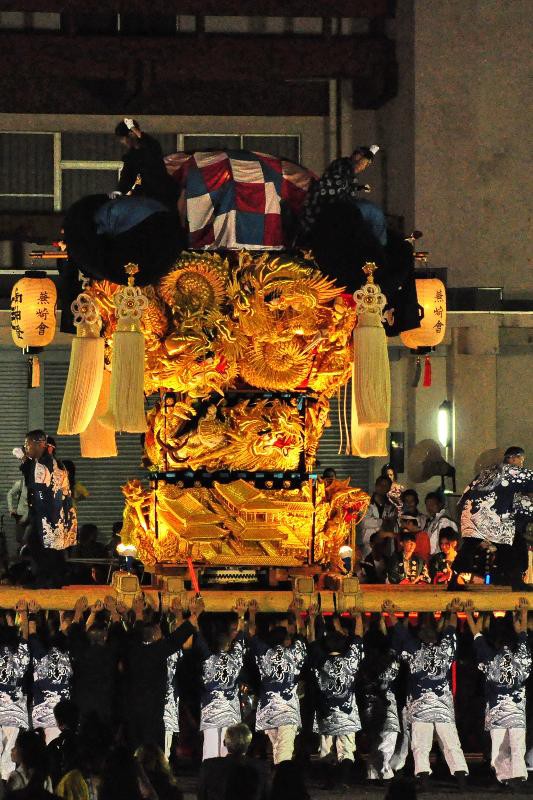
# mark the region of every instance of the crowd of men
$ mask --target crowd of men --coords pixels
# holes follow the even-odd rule
[[[355,752],[364,751],[368,780],[387,782],[406,769],[410,753],[419,790],[427,790],[431,772],[430,754],[435,738],[459,790],[467,785],[468,768],[456,722],[457,662],[470,662],[480,677],[469,700],[469,716],[485,706],[476,734],[478,751],[485,749],[484,736],[490,739],[490,762],[497,784],[515,789],[527,780],[527,762],[533,769],[533,752],[525,700],[530,682],[532,621],[528,622],[528,601],[521,597],[515,612],[504,617],[477,614],[473,604],[452,599],[443,615],[400,616],[391,600],[385,601],[381,614],[363,616],[353,610],[341,615],[323,616],[315,604],[307,609],[296,599],[282,619],[263,614],[255,601],[237,600],[232,617],[205,614],[202,599],[192,600],[187,610],[175,599],[166,614],[140,595],[129,610],[111,597],[89,609],[86,598],[80,598],[71,612],[44,614],[33,601],[20,600],[14,613],[4,612],[0,621],[0,769],[10,797],[41,797],[28,792],[28,786],[63,797],[108,797],[100,791],[109,757],[115,763],[116,752],[150,754],[170,776],[166,757],[175,754],[177,744],[192,755],[201,739],[201,761],[198,792],[201,799],[230,797],[221,786],[236,779],[234,772],[247,765],[250,791],[242,797],[266,797],[271,769],[259,759],[233,760],[227,753],[244,757],[251,742],[256,756],[270,756],[275,767],[292,760],[296,749],[319,754],[326,784],[351,785]],[[24,760],[25,745],[36,748],[39,729],[49,746],[36,767],[31,754]],[[158,774],[147,797],[177,797]],[[72,785],[86,786],[87,794],[75,794]],[[137,778],[150,786],[150,777],[139,771]],[[211,790],[215,774],[218,794]]]

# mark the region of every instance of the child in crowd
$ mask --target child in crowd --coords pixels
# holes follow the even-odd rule
[[[317,638],[315,627],[317,607],[312,605],[309,610],[309,639],[311,643],[309,654],[309,664],[315,685],[316,707],[314,730],[321,735],[320,754],[321,758],[327,758],[335,745],[341,785],[347,788],[356,745],[355,735],[361,728],[361,724],[355,694],[355,684],[359,667],[363,657],[363,626],[362,615],[353,609],[348,612],[351,621],[355,621],[355,635],[350,635],[343,629],[338,614],[333,617],[333,630],[326,631]]]
[[[453,574],[453,564],[457,555],[459,536],[458,532],[452,527],[443,527],[439,534],[439,551],[432,556],[429,562],[429,573],[432,582],[436,584],[448,583],[451,579]]]
[[[403,532],[407,532],[414,533],[416,537],[415,555],[420,556],[426,564],[428,563],[431,553],[430,541],[427,532],[420,528],[416,515],[402,514],[400,520],[400,530]]]
[[[417,635],[396,621],[394,602],[388,600],[383,603],[383,612],[389,615],[389,623],[392,628],[392,646],[409,671],[406,715],[410,730],[411,743],[416,775],[421,789],[425,791],[431,771],[429,757],[435,734],[451,773],[456,777],[459,789],[464,790],[468,769],[456,729],[453,698],[450,686],[451,668],[456,651],[457,612],[463,607],[457,597],[446,607],[449,618],[440,638],[437,632],[434,619],[428,615],[420,626]]]
[[[267,642],[256,636],[256,608],[249,608],[249,632],[251,636],[251,646],[260,674],[261,684],[256,716],[256,730],[265,730],[272,744],[274,765],[293,757],[295,737],[301,725],[300,705],[297,693],[298,677],[307,660],[307,646],[302,634],[303,629],[301,617],[302,602],[294,602],[289,608],[289,612],[296,615],[297,636],[293,639],[286,626],[275,626],[269,631]]]
[[[203,690],[201,700],[201,717],[200,728],[203,732],[203,760],[228,755],[224,740],[227,728],[241,723],[241,715],[238,680],[242,669],[246,647],[244,632],[244,617],[246,610],[246,602],[242,599],[238,599],[234,609],[238,616],[238,625],[233,635],[227,628],[216,635],[215,652],[211,652],[201,632],[196,637],[196,647],[202,661],[202,676]]]
[[[512,788],[527,780],[526,756],[526,703],[525,684],[530,674],[532,661],[527,639],[527,629],[528,601],[521,597],[514,618],[514,632],[508,628],[506,619],[493,620],[491,635],[482,634],[483,619],[481,614],[475,622],[473,617],[474,605],[470,600],[465,607],[469,627],[474,637],[474,646],[478,667],[485,676],[486,709],[485,728],[490,733],[492,746],[491,763],[498,781]]]
[[[5,613],[4,620],[0,627],[0,776],[5,781],[16,767],[11,756],[19,731],[29,728],[27,698],[23,691],[23,682],[30,664],[30,656],[28,644],[28,618],[26,601],[18,600],[15,610],[19,618],[20,631],[15,622],[15,614],[9,611]]]
[[[405,531],[400,534],[400,551],[392,555],[389,561],[388,572],[388,581],[392,584],[409,584],[428,583],[430,579],[427,571],[427,567],[423,559],[415,553],[417,538],[416,533]]]

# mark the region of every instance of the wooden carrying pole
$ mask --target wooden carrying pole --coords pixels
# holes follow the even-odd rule
[[[506,611],[515,609],[521,594],[505,587],[483,588],[479,590],[451,592],[429,587],[417,588],[381,585],[360,587],[360,591],[350,597],[348,602],[337,606],[344,608],[354,605],[357,611],[379,612],[385,599],[391,599],[399,611],[414,612],[428,612],[443,611],[454,596],[464,601],[473,600],[477,611]],[[72,610],[76,601],[80,596],[86,596],[91,605],[109,595],[122,598],[129,606],[135,593],[120,593],[110,586],[70,586],[54,590],[30,590],[16,587],[0,586],[0,608],[14,608],[19,599],[34,600],[44,609]],[[295,595],[289,591],[251,591],[237,588],[233,591],[227,590],[208,589],[201,593],[208,612],[227,612],[231,610],[237,598],[242,597],[248,600],[257,599],[260,612],[285,612]],[[325,613],[334,612],[333,591],[321,592],[322,609]],[[145,594],[151,596],[153,604],[157,606],[159,599],[159,590],[143,587]],[[196,594],[191,591],[186,593],[191,599]],[[337,601],[343,596],[341,591],[337,596]]]

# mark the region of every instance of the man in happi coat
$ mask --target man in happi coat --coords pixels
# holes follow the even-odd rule
[[[25,455],[20,468],[23,474],[28,498],[29,513],[26,539],[33,562],[32,569],[35,579],[34,587],[52,588],[61,586],[63,582],[64,564],[64,551],[76,543],[77,533],[77,520],[71,494],[67,470],[55,456],[55,447],[48,442],[45,432],[41,430],[32,430],[26,436],[24,450]]]

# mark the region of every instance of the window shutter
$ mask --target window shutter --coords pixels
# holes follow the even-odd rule
[[[370,475],[370,460],[351,456],[345,454],[346,440],[346,431],[344,427],[343,396],[344,388],[341,392],[341,412],[343,451],[340,455],[338,452],[341,439],[341,432],[339,423],[338,402],[336,395],[330,399],[330,417],[331,427],[325,428],[320,443],[317,454],[320,465],[316,470],[320,476],[326,468],[334,468],[339,479],[351,476],[350,485],[368,490]],[[350,432],[351,408],[351,382],[346,386],[347,398],[347,417],[346,424]]]

